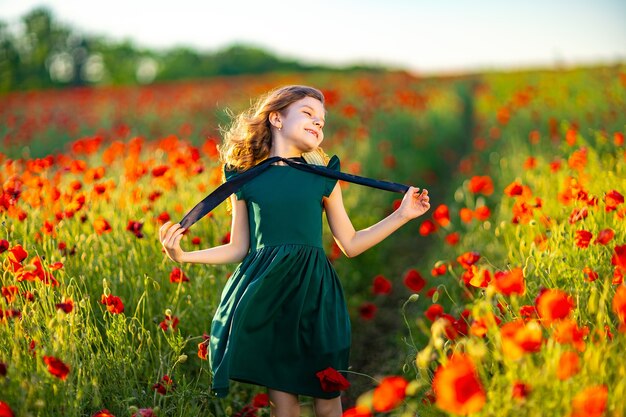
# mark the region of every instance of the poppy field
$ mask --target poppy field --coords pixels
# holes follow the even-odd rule
[[[353,324],[353,349],[343,396],[345,416],[546,416],[624,416],[626,408],[626,287],[622,281],[626,270],[626,150],[626,70],[625,66],[420,79],[403,73],[295,74],[225,78],[139,87],[114,87],[18,93],[0,97],[0,219],[0,291],[0,416],[269,416],[267,397],[260,387],[235,383],[225,400],[209,396],[208,331],[223,286],[236,265],[175,264],[163,254],[157,229],[168,220],[176,221],[223,181],[216,148],[229,117],[224,108],[242,112],[257,95],[283,84],[309,84],[324,91],[328,113],[323,147],[329,155],[338,154],[343,171],[428,188],[432,209],[362,255],[349,259],[342,255],[325,225],[326,252],[342,280]],[[374,224],[398,206],[401,195],[341,182],[345,207],[357,231]],[[190,229],[180,244],[189,252],[229,242],[230,216],[224,203]],[[313,415],[310,398],[302,397],[303,415]],[[331,372],[320,376],[320,384],[329,384]]]

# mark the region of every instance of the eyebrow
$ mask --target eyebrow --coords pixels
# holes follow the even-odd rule
[[[306,105],[302,105],[301,108],[307,107],[308,108],[314,111],[312,112],[315,112],[315,109],[310,106],[305,104]],[[325,124],[325,118],[324,118],[322,120]]]

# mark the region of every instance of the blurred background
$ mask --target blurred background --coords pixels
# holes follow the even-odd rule
[[[556,68],[579,65],[608,64],[623,61],[626,56],[626,3],[619,0],[600,0],[593,2],[574,0],[507,2],[491,0],[434,2],[401,0],[384,1],[323,0],[310,3],[271,1],[259,2],[238,1],[210,2],[183,0],[162,7],[146,0],[97,2],[87,5],[77,0],[1,0],[0,5],[0,91],[6,91],[89,85],[145,84],[211,76],[328,69],[343,71],[364,68],[377,71],[383,68],[401,69],[415,75],[450,74],[531,67]]]

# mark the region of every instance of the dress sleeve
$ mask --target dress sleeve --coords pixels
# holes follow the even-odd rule
[[[225,179],[227,181],[232,178],[238,175],[240,174],[235,170],[231,170],[227,169],[229,168],[225,163],[222,168]],[[245,199],[243,191],[244,191],[245,183],[239,190],[234,193],[235,194],[237,199],[241,200]]]
[[[330,195],[336,184],[338,180],[333,178],[324,177],[325,183],[324,196],[327,197]],[[340,161],[337,155],[333,155],[328,162],[327,167],[336,171],[340,171]]]

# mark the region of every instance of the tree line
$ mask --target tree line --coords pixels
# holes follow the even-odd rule
[[[0,20],[0,92],[93,85],[120,85],[141,84],[195,78],[274,72],[333,71],[384,71],[384,67],[372,65],[353,65],[339,68],[320,65],[306,65],[294,60],[280,58],[260,48],[242,44],[236,44],[213,53],[201,53],[189,47],[177,47],[161,51],[137,47],[129,40],[114,42],[102,36],[81,34],[66,25],[56,21],[51,11],[45,7],[38,7],[21,17],[19,30],[12,30],[8,23]]]

